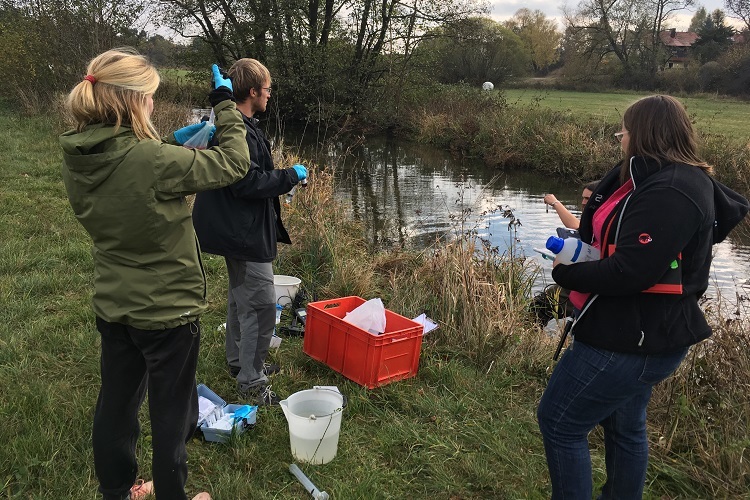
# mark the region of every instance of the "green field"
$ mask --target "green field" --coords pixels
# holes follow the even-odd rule
[[[503,89],[509,104],[527,105],[536,103],[540,106],[577,115],[588,116],[608,123],[620,121],[623,111],[634,101],[651,93],[600,93],[567,91],[547,89]],[[750,101],[746,101],[707,95],[680,98],[693,118],[698,130],[703,134],[718,134],[746,142],[750,139]]]

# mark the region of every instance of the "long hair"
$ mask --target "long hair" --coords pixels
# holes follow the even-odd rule
[[[89,124],[103,124],[114,125],[116,129],[123,125],[130,126],[138,139],[160,139],[151,121],[147,104],[147,97],[156,91],[160,82],[160,78],[155,68],[141,55],[131,48],[120,48],[107,51],[94,58],[89,64],[87,70],[87,77],[75,86],[68,96],[66,104],[69,111],[72,115],[79,133]]]
[[[259,92],[266,82],[271,82],[271,76],[269,70],[261,63],[258,60],[250,58],[243,58],[236,61],[230,68],[228,73],[231,78],[233,86],[233,93],[237,102],[242,103],[246,101],[249,96],[251,88]]]
[[[621,179],[628,179],[629,159],[636,155],[656,160],[661,167],[673,163],[681,163],[699,167],[710,174],[713,168],[698,156],[698,145],[695,131],[685,108],[677,99],[667,95],[654,95],[640,99],[627,108],[623,116],[623,127],[628,133],[629,141],[622,166]]]

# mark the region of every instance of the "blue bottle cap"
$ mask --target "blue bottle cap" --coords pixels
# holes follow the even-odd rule
[[[557,254],[563,249],[564,243],[564,239],[554,236],[550,236],[546,243],[546,248],[556,254]]]

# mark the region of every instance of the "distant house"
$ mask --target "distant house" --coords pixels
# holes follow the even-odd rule
[[[675,28],[663,31],[659,33],[660,40],[667,50],[668,57],[664,64],[664,69],[677,68],[686,68],[691,58],[691,47],[699,38],[698,34],[694,32],[677,32]]]

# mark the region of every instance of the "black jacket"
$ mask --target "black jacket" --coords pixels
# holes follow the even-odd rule
[[[697,167],[681,164],[672,164],[661,167],[654,161],[633,157],[630,163],[630,173],[635,189],[612,211],[597,239],[601,242],[602,260],[556,266],[552,274],[555,281],[565,288],[591,293],[576,321],[572,331],[576,340],[611,351],[648,354],[672,352],[696,343],[710,336],[711,331],[698,305],[698,300],[707,289],[712,253],[711,246],[723,240],[748,212],[748,201],[715,180]],[[592,218],[594,213],[620,186],[619,166],[608,173],[596,188],[583,212],[579,230],[583,241],[591,242],[593,237]],[[650,293],[644,291],[665,280],[668,275],[674,283],[675,274],[682,287],[681,293]]]
[[[227,187],[199,193],[196,197],[193,213],[193,223],[203,251],[236,259],[257,262],[271,262],[277,257],[277,242],[292,243],[281,221],[279,196],[291,190],[300,180],[292,168],[280,170],[274,169],[269,143],[258,126],[258,119],[243,117],[247,133],[246,138],[250,153],[251,167],[247,175],[241,180]]]

